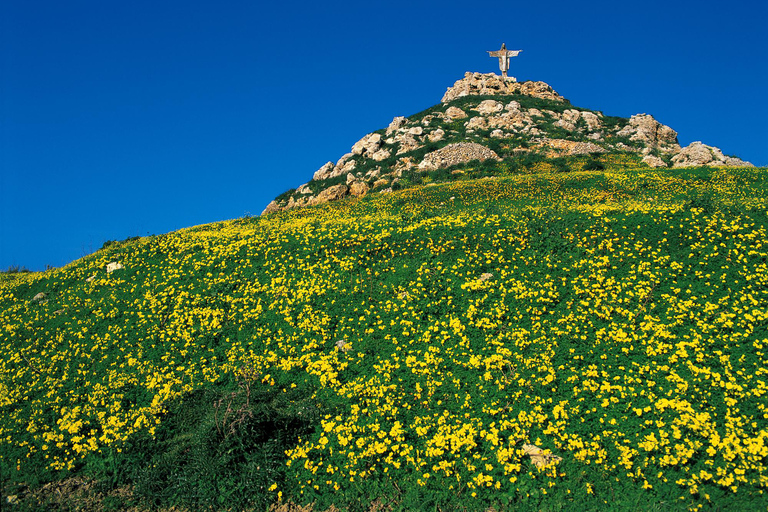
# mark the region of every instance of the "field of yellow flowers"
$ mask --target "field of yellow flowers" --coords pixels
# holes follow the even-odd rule
[[[85,474],[107,485],[130,485],[141,504],[262,510],[277,502],[316,503],[315,510],[374,503],[394,509],[543,510],[768,510],[768,183],[766,169],[610,170],[533,174],[420,187],[312,208],[206,225],[112,245],[62,268],[0,280],[0,462],[5,481],[3,500],[49,481]],[[205,474],[201,466],[214,463],[218,453],[228,461]],[[125,268],[106,273],[111,261]]]

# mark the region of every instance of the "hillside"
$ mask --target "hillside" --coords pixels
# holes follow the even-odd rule
[[[639,114],[626,118],[607,116],[600,112],[573,106],[544,82],[519,82],[504,80],[496,74],[468,73],[447,90],[439,104],[410,117],[396,116],[388,127],[366,135],[335,163],[329,161],[314,173],[312,180],[279,196],[267,206],[263,213],[325,203],[349,196],[359,197],[371,193],[389,192],[423,183],[426,174],[434,183],[478,176],[466,176],[463,168],[471,161],[483,162],[481,174],[504,176],[537,171],[547,167],[546,162],[562,169],[566,167],[560,158],[577,155],[592,156],[603,154],[621,155],[637,154],[645,166],[653,168],[680,168],[698,165],[721,166],[752,166],[738,158],[724,155],[718,148],[695,142],[684,148],[680,147],[675,130],[656,121],[651,115]]]
[[[762,510],[768,508],[768,355],[768,194],[766,168],[719,166],[653,169],[641,160],[650,154],[675,165],[669,153],[607,149],[633,138],[618,140],[604,127],[604,139],[573,142],[606,146],[604,153],[509,156],[497,136],[474,141],[500,156],[445,166],[427,154],[446,148],[417,148],[436,168],[402,173],[392,190],[287,208],[294,191],[271,213],[113,243],[61,269],[4,275],[0,281],[0,459],[3,477],[2,504],[10,510],[270,510],[423,510]],[[450,106],[470,111],[491,97],[466,95],[421,114],[423,119]],[[520,95],[519,102],[559,101]]]

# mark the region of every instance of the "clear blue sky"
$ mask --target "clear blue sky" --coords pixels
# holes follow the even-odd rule
[[[409,115],[438,103],[446,88],[468,71],[498,72],[497,62],[486,54],[503,43],[524,52],[512,61],[510,73],[522,80],[544,80],[576,105],[624,116],[646,112],[678,131],[683,146],[697,139],[760,165],[768,165],[768,42],[768,1],[527,2],[407,1],[370,2],[136,1],[131,2],[6,0],[0,3],[0,269],[17,264],[34,270],[63,265],[99,248],[104,241],[167,232],[184,227],[259,213],[277,194],[308,181],[317,167],[346,153],[362,135],[387,125],[395,115]]]

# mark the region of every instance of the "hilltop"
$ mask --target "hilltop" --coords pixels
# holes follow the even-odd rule
[[[442,103],[363,138],[346,158],[320,169],[311,182],[277,199],[269,213],[111,243],[61,269],[0,274],[0,462],[3,510],[317,510],[762,510],[768,508],[768,173],[702,144],[680,148],[673,130],[642,114],[625,120],[574,107],[546,84],[505,82],[472,73],[448,90]],[[707,165],[690,165],[689,157],[704,149]]]
[[[263,213],[323,203],[349,196],[359,197],[372,192],[387,192],[421,183],[424,172],[446,169],[462,175],[461,167],[473,160],[488,161],[487,167],[498,176],[530,171],[539,162],[564,156],[632,153],[639,156],[644,164],[652,168],[680,168],[700,165],[719,166],[752,166],[738,158],[724,155],[720,149],[697,142],[681,149],[675,131],[647,114],[638,114],[628,118],[606,116],[599,112],[573,106],[544,82],[518,82],[504,79],[496,74],[468,73],[445,92],[440,104],[409,117],[396,116],[388,127],[366,135],[352,146],[350,151],[335,162],[329,161],[314,173],[312,180],[279,196],[266,207]],[[444,171],[436,181],[447,181],[453,178]]]

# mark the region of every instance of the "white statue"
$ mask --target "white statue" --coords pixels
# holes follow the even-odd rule
[[[501,49],[498,51],[487,51],[491,57],[498,57],[500,69],[502,73],[502,77],[505,79],[508,78],[507,74],[509,67],[509,57],[515,57],[523,50],[511,51],[506,49],[505,43],[502,43]]]

